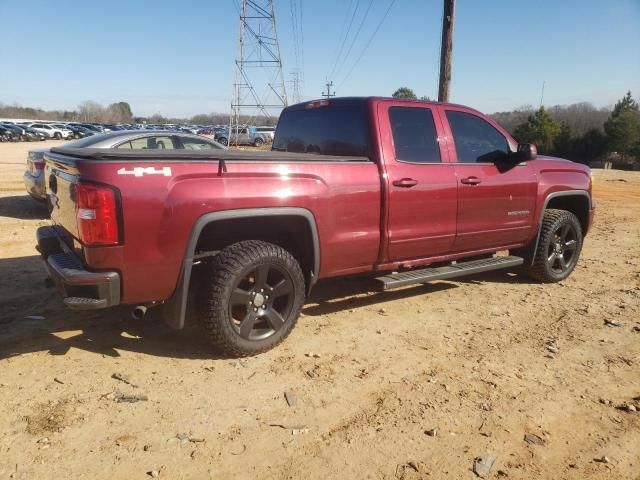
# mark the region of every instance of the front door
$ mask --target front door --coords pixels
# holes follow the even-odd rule
[[[388,238],[386,256],[389,261],[413,260],[445,254],[450,251],[454,240],[457,203],[457,184],[453,165],[447,162],[446,153],[439,143],[443,133],[439,119],[430,105],[384,102],[379,104],[380,127],[386,172],[388,218],[387,223]]]
[[[453,251],[466,251],[505,246],[522,242],[528,238],[534,223],[534,215],[537,186],[536,177],[530,165],[525,162],[515,163],[509,159],[509,153],[516,146],[509,146],[509,140],[495,126],[479,116],[462,108],[452,107],[443,107],[443,123],[448,132],[448,138],[453,140],[449,145],[454,148],[455,171],[458,183],[457,233],[453,247]]]

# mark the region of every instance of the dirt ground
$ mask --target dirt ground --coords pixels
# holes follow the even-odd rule
[[[220,358],[206,344],[196,326],[173,333],[151,315],[140,321],[131,320],[129,308],[78,314],[65,309],[54,289],[45,288],[43,269],[33,247],[36,226],[47,224],[46,212],[26,195],[22,183],[26,151],[43,144],[0,144],[0,479],[89,478],[246,479],[361,479],[475,478],[473,467],[475,457],[496,457],[487,478],[535,479],[640,479],[640,413],[617,408],[640,403],[640,172],[596,171],[597,222],[587,238],[580,264],[567,282],[542,286],[510,273],[485,274],[458,281],[443,281],[375,294],[368,280],[344,279],[321,283],[306,304],[302,318],[288,340],[271,352],[241,360]]]

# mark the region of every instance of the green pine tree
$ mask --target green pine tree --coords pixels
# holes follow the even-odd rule
[[[560,130],[559,125],[554,121],[542,105],[533,115],[530,115],[527,122],[520,125],[514,130],[514,136],[522,143],[532,143],[536,145],[540,153],[553,153],[554,141]]]
[[[607,137],[608,146],[610,150],[618,153],[623,162],[627,161],[630,155],[636,155],[640,154],[640,114],[638,102],[633,99],[629,91],[625,96],[617,102],[611,114],[605,123],[604,127]]]

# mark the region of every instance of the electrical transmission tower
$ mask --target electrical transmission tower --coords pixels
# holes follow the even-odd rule
[[[299,70],[295,70],[289,74],[292,76],[292,80],[288,81],[292,85],[291,94],[292,103],[300,103],[301,99],[301,83],[302,85],[301,75]]]
[[[276,110],[280,110],[288,105],[273,6],[273,0],[240,0],[240,21],[233,96],[231,104],[229,144],[234,137],[237,144],[238,136],[230,134],[242,123],[240,119],[253,122],[260,115],[269,119]]]

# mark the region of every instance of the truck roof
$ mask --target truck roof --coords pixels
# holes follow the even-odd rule
[[[434,104],[464,108],[473,111],[478,111],[465,105],[457,104],[449,102],[441,102],[434,100],[425,100],[405,98],[401,98],[378,96],[353,96],[351,97],[333,97],[329,99],[321,98],[303,102],[289,106],[287,109],[292,109],[305,108],[309,103],[329,102],[329,104],[348,105],[352,105],[368,103],[374,101],[394,101],[421,104]]]

